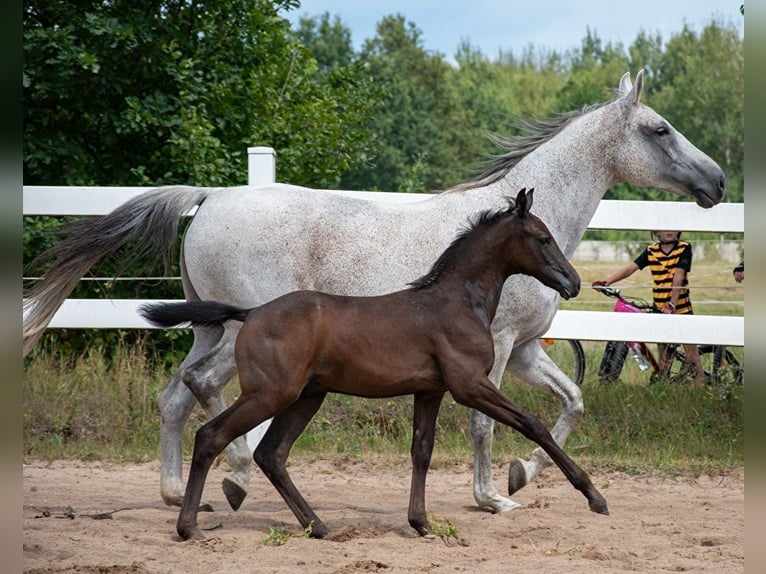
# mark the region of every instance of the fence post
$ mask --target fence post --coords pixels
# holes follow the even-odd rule
[[[276,179],[275,174],[275,150],[270,147],[247,147],[248,157],[248,185],[263,185],[275,183]]]

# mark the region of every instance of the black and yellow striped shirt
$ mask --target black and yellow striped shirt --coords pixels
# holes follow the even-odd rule
[[[661,309],[671,300],[673,277],[677,268],[683,268],[687,273],[691,272],[692,256],[692,249],[689,243],[679,240],[673,246],[670,252],[666,254],[662,251],[659,241],[649,245],[634,261],[641,270],[649,266],[652,274],[653,284],[653,294],[654,304]],[[693,313],[688,287],[688,275],[684,279],[677,300],[675,313],[680,314]]]

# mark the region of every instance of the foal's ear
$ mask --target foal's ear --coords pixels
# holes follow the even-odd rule
[[[533,201],[533,194],[534,188],[531,188],[527,191],[525,187],[516,195],[515,205],[513,211],[516,216],[522,219],[526,218],[531,208]]]

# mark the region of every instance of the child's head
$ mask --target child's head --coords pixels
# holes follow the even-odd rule
[[[681,235],[681,231],[652,231],[652,235],[661,243],[673,243],[679,240]]]

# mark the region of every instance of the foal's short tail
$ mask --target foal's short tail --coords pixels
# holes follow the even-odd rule
[[[27,355],[41,336],[55,313],[74,288],[79,280],[96,262],[132,241],[131,253],[127,256],[127,260],[150,259],[161,259],[168,266],[177,244],[178,227],[180,218],[194,207],[201,204],[214,188],[182,187],[161,187],[133,198],[106,215],[99,217],[83,218],[68,228],[67,238],[55,245],[32,262],[32,266],[42,269],[42,276],[25,296],[23,307],[23,355]]]
[[[220,325],[226,321],[231,320],[243,322],[250,310],[237,307],[213,301],[191,301],[187,302],[147,304],[140,307],[139,312],[146,320],[158,327],[167,328],[189,323],[193,326],[213,326]]]

